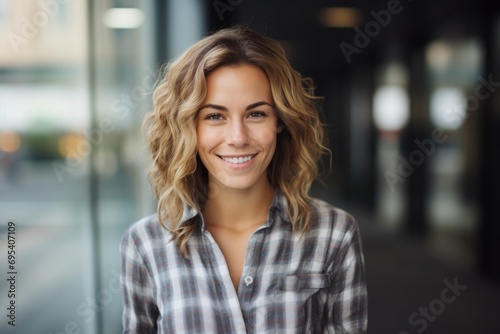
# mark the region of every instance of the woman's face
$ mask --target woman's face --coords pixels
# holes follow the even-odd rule
[[[199,156],[208,171],[210,185],[237,190],[248,190],[253,188],[264,189],[270,184],[265,173],[275,152],[277,133],[277,117],[274,111],[272,94],[267,76],[257,67],[251,65],[224,66],[209,74],[207,78],[207,95],[198,114],[197,127],[197,148]]]

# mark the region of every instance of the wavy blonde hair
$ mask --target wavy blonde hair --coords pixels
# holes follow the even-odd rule
[[[238,26],[221,30],[197,42],[178,58],[167,65],[163,78],[156,86],[153,95],[153,110],[146,116],[145,125],[147,143],[152,154],[152,164],[149,175],[158,200],[158,217],[161,224],[171,232],[183,256],[188,257],[187,241],[197,225],[195,217],[182,223],[184,208],[189,207],[201,211],[209,195],[207,172],[197,154],[197,139],[196,128],[198,111],[206,95],[206,76],[219,67],[247,64],[260,68],[268,77],[279,121],[284,128],[278,135],[275,154],[268,168],[268,176],[272,186],[281,190],[288,202],[288,211],[293,230],[302,234],[308,229],[311,218],[309,188],[318,174],[317,162],[323,153],[327,152],[325,131],[317,112],[318,97],[314,95],[312,80],[303,77],[291,67],[281,46],[275,41],[245,27]]]

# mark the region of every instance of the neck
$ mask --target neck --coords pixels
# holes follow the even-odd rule
[[[269,207],[274,197],[274,190],[268,182],[264,186],[257,189],[236,190],[224,188],[219,190],[213,197],[209,198],[203,210],[204,219],[207,226],[215,226],[237,231],[242,231],[262,224],[266,221]]]

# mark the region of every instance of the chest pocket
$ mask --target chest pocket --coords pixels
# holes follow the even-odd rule
[[[283,279],[280,285],[280,291],[291,291],[312,290],[316,290],[328,287],[330,286],[330,279],[329,275],[325,274],[296,274],[298,275],[287,276]]]
[[[278,331],[289,333],[314,333],[318,332],[316,327],[321,325],[324,312],[324,307],[327,297],[327,290],[331,283],[330,276],[326,274],[310,273],[302,273],[280,278],[277,282],[274,297],[275,306],[274,311],[275,320],[279,328],[286,328],[286,331]]]

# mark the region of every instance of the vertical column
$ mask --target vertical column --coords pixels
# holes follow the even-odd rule
[[[482,272],[500,279],[500,189],[500,156],[499,152],[500,136],[500,66],[497,61],[500,57],[500,15],[498,5],[491,1],[491,8],[486,8],[483,22],[486,22],[483,37],[484,44],[486,48],[486,64],[483,76],[488,83],[488,88],[491,93],[491,97],[485,100],[482,106],[480,132],[480,179],[481,189],[480,196],[481,216],[478,247],[479,257],[479,267]]]
[[[427,138],[429,135],[428,130],[429,126],[428,113],[427,107],[428,95],[426,91],[426,74],[424,53],[424,43],[418,43],[410,54],[410,114],[410,121],[401,141],[402,145],[401,152],[403,157],[407,157],[411,154],[415,139],[420,138]],[[427,161],[424,161],[421,165],[414,169],[406,181],[407,201],[407,206],[405,224],[405,230],[413,235],[421,236],[425,235],[428,229],[428,224],[426,214],[426,203],[428,190],[426,185],[427,171]]]
[[[93,269],[93,294],[95,297],[101,289],[101,239],[99,223],[98,205],[99,191],[99,180],[97,172],[93,167],[96,156],[96,148],[92,147],[90,150],[89,162],[90,166],[89,185],[89,207],[91,223],[91,246]],[[89,103],[91,118],[91,132],[96,128],[97,108],[96,92],[97,86],[96,69],[97,65],[96,54],[96,42],[95,38],[97,30],[96,27],[96,8],[94,0],[87,1],[88,11],[87,21],[88,57],[88,75]],[[94,312],[95,317],[93,333],[101,333],[103,326],[102,312]]]

